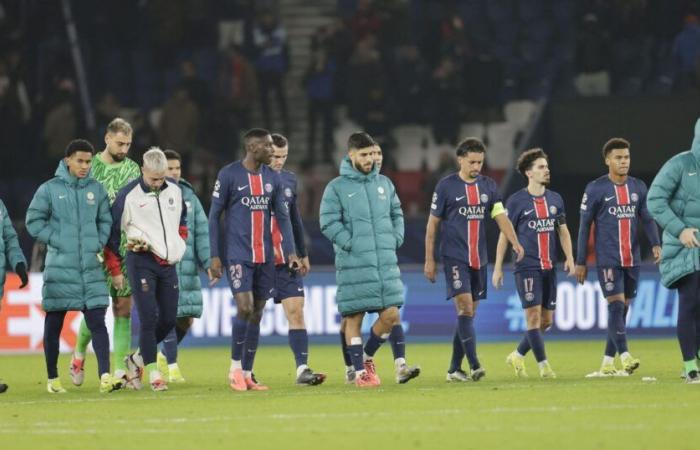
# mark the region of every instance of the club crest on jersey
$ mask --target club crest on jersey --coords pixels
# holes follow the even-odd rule
[[[271,193],[273,189],[271,184],[270,183],[266,183],[264,187],[266,192],[269,193]]]
[[[532,302],[534,299],[534,293],[530,292],[527,292],[525,295],[525,300],[529,302]]]
[[[380,194],[384,194],[385,191],[383,187],[381,186],[380,185],[377,189],[378,193]]]
[[[453,288],[456,289],[460,289],[462,287],[462,283],[461,280],[454,280],[453,283]]]
[[[92,191],[88,191],[86,195],[87,200],[87,204],[92,205],[96,204],[95,203],[95,196],[93,192]]]
[[[481,194],[480,198],[483,203],[487,203],[489,199],[488,195],[486,194]]]
[[[286,197],[292,197],[292,191],[288,186],[286,189],[285,187],[284,193]]]
[[[639,197],[637,193],[633,193],[632,192],[631,197],[632,202],[638,202],[639,198]]]
[[[614,283],[610,282],[607,282],[605,285],[605,289],[608,291],[612,291],[614,288]]]

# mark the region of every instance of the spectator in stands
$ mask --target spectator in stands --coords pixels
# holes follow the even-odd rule
[[[376,47],[376,39],[373,35],[369,35],[357,43],[355,50],[349,62],[348,70],[346,95],[349,117],[373,134],[367,126],[370,110],[377,98],[383,97],[386,90],[386,71],[381,62],[379,53]]]
[[[179,148],[183,158],[191,156],[197,144],[198,133],[201,121],[200,112],[194,101],[190,98],[187,90],[182,86],[177,88],[172,96],[165,104],[163,108],[159,129],[159,141],[164,147]]]
[[[576,52],[576,67],[577,73],[574,82],[578,94],[582,96],[604,96],[610,94],[610,56],[609,51],[611,44],[609,34],[602,27],[597,16],[591,12],[584,16],[578,36]]]
[[[274,15],[269,10],[262,14],[258,23],[253,30],[253,43],[256,56],[255,63],[259,85],[260,98],[265,128],[272,128],[269,96],[274,91],[277,101],[277,110],[281,116],[285,134],[289,134],[290,125],[289,120],[284,79],[288,66],[287,34],[285,29]]]
[[[372,0],[359,0],[357,3],[357,8],[350,21],[350,27],[356,40],[360,40],[371,34],[375,35],[380,31],[382,24],[382,20],[374,6]]]
[[[428,86],[430,74],[430,69],[421,55],[417,46],[413,45],[407,45],[397,49],[396,54],[396,77],[393,83],[395,90],[395,94],[401,121],[407,123],[421,124],[426,122],[426,109],[415,106],[426,104],[428,93]]]
[[[211,104],[211,97],[208,83],[199,76],[196,65],[191,60],[187,59],[180,63],[180,73],[181,77],[180,86],[187,90],[190,98],[197,106],[202,113],[209,111]]]
[[[323,162],[332,164],[333,142],[333,118],[334,96],[334,78],[336,69],[335,61],[330,58],[325,49],[319,49],[312,55],[309,66],[303,78],[308,98],[308,137],[307,162],[313,164],[316,156],[315,152],[317,123],[320,119],[322,123],[322,146],[321,150]]]
[[[437,144],[447,143],[451,145],[456,143],[460,121],[459,115],[460,99],[460,91],[456,65],[449,57],[445,56],[440,61],[438,65],[433,72],[432,77],[432,93],[431,121],[433,136]]]
[[[698,88],[698,73],[700,61],[700,25],[697,14],[689,13],[684,19],[684,28],[676,37],[673,44],[673,53],[677,69],[676,87],[683,90],[690,88]]]

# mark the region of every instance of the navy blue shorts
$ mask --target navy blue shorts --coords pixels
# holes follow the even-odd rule
[[[636,298],[640,268],[638,267],[628,267],[598,268],[598,278],[601,289],[605,297],[608,297],[624,293],[626,299]]]
[[[274,298],[274,304],[280,304],[285,299],[295,297],[304,297],[304,290],[302,276],[299,274],[290,270],[286,264],[283,264],[275,266],[276,278],[275,286],[276,294]]]
[[[234,260],[228,261],[226,266],[227,270],[229,284],[233,294],[244,292],[252,292],[255,299],[267,299],[275,297],[275,269],[274,262],[260,263],[254,263]]]
[[[448,300],[461,294],[468,293],[472,295],[473,302],[485,299],[487,295],[487,275],[486,266],[479,269],[473,269],[469,267],[467,262],[449,258],[443,258],[444,270],[446,283],[447,297]]]
[[[555,310],[556,306],[557,285],[556,270],[536,270],[534,271],[526,271],[515,273],[515,279],[517,291],[519,295],[523,309],[539,305],[548,310]]]

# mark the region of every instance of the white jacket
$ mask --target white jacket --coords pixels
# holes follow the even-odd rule
[[[122,229],[128,240],[135,239],[140,240],[148,244],[151,252],[171,265],[178,263],[182,258],[186,249],[187,226],[186,221],[187,211],[181,189],[175,181],[168,178],[157,193],[152,191],[143,181],[142,176],[120,190],[112,206],[113,223],[108,248],[113,254],[118,254]],[[107,261],[111,271],[114,265]]]

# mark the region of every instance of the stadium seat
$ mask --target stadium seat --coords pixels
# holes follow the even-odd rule
[[[418,170],[413,171],[399,171],[388,174],[395,185],[406,215],[414,215],[420,211],[424,211],[424,197],[423,186],[425,179],[425,172]]]
[[[517,126],[510,122],[499,122],[489,124],[486,129],[486,133],[488,140],[488,150],[486,153],[486,162],[489,168],[496,170],[504,170],[512,167],[514,156],[514,147],[515,139],[519,130]]]
[[[396,158],[397,170],[404,171],[419,170],[426,155],[425,148],[432,148],[432,135],[428,127],[417,125],[403,125],[395,128],[392,132],[394,138],[397,143],[397,153],[400,157]]]
[[[469,122],[467,123],[463,123],[460,128],[459,137],[460,140],[469,137],[475,137],[483,141],[485,134],[485,127],[483,123],[479,122]]]
[[[507,121],[515,125],[518,130],[523,130],[528,123],[535,108],[535,103],[530,100],[518,100],[516,101],[511,101],[505,104],[504,109],[504,113]]]

